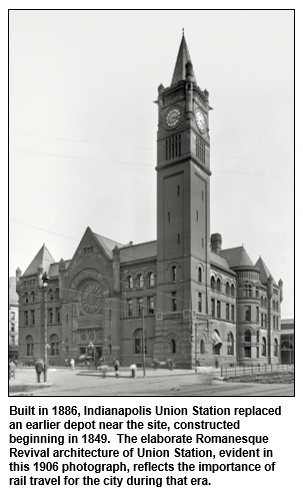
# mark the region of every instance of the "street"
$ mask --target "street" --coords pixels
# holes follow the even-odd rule
[[[205,384],[203,376],[192,371],[147,370],[145,379],[143,373],[139,370],[137,378],[131,378],[128,370],[121,372],[121,376],[117,379],[112,372],[104,379],[99,372],[86,372],[82,375],[78,375],[80,371],[72,371],[68,369],[49,369],[48,376],[49,386],[42,384],[37,387],[35,370],[16,370],[16,379],[10,379],[10,386],[15,390],[19,385],[25,389],[21,392],[11,391],[9,395],[54,396],[166,396],[286,396],[294,396],[294,384],[270,384],[226,382],[215,379],[211,384]]]

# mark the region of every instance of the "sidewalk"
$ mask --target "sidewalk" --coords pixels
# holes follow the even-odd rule
[[[9,391],[10,395],[25,392],[30,392],[38,389],[51,387],[56,385],[56,382],[61,380],[62,374],[70,381],[77,380],[77,376],[101,378],[103,380],[103,373],[99,370],[91,370],[77,369],[73,371],[68,368],[48,368],[48,381],[45,383],[42,375],[42,382],[37,384],[36,374],[34,369],[16,369],[16,379],[11,378],[9,381]],[[197,375],[197,372],[193,369],[175,369],[171,370],[162,368],[155,370],[151,368],[146,368],[146,378],[158,379],[181,376]],[[120,367],[119,372],[119,379],[128,382],[128,380],[135,381],[145,378],[142,369],[137,370],[136,378],[132,377],[131,370],[127,367]],[[111,367],[104,380],[111,379],[115,379],[115,371]],[[215,378],[219,378],[220,373],[218,368],[218,373],[215,374]]]

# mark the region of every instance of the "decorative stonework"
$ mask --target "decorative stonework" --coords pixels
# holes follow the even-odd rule
[[[80,306],[83,313],[90,315],[95,314],[99,311],[102,305],[103,301],[103,296],[100,285],[94,281],[90,281],[83,285],[80,291]]]

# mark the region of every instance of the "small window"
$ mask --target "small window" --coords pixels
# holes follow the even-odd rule
[[[235,288],[233,284],[231,286],[231,296],[234,297],[235,295]]]
[[[31,325],[35,325],[35,310],[31,310]]]
[[[29,297],[28,293],[25,293],[24,296],[24,302],[25,304],[29,303]]]
[[[278,357],[278,341],[275,337],[274,342],[274,356],[277,357]]]
[[[244,347],[244,354],[245,358],[251,358],[251,347]]]
[[[30,294],[30,303],[34,303],[35,301],[35,294],[36,293],[32,292]]]
[[[127,279],[127,285],[128,289],[133,289],[133,278],[132,276],[128,276]]]
[[[138,315],[141,316],[143,315],[143,298],[138,298],[137,301],[137,305]]]
[[[146,336],[144,340],[145,341],[144,346],[144,350],[143,349],[143,333],[142,329],[137,329],[139,330],[135,331],[133,336],[134,342],[134,354],[138,355],[142,355],[144,351],[145,356],[147,353],[147,340]]]
[[[49,320],[48,318],[49,324],[53,324],[53,309],[49,309]]]
[[[233,354],[234,356],[234,338],[232,333],[230,332],[229,331],[227,338],[227,354],[232,356]]]
[[[148,313],[149,315],[153,315],[154,313],[154,298],[155,297],[151,296],[147,298]]]
[[[148,286],[151,287],[153,287],[155,284],[155,277],[153,273],[151,272],[150,272],[147,277],[148,282]]]
[[[200,291],[198,294],[198,312],[201,313],[202,313],[202,294]]]
[[[200,266],[198,269],[198,282],[201,283],[202,283],[202,269]]]
[[[226,305],[226,320],[229,321],[230,319],[230,306],[228,302]]]
[[[50,336],[50,355],[53,356],[59,356],[59,339],[57,335],[55,334],[54,334]]]
[[[28,311],[25,311],[24,314],[24,325],[27,326],[29,325],[29,316]]]
[[[226,295],[228,295],[229,297],[230,293],[230,285],[228,281],[226,283]]]
[[[233,305],[231,305],[231,321],[234,322],[235,320],[235,306]]]
[[[128,301],[127,299],[127,314],[128,316],[132,316],[133,314],[133,302],[130,298]]]
[[[217,317],[220,318],[221,318],[221,302],[219,301],[217,301]]]
[[[205,353],[205,343],[203,339],[200,341],[200,353],[204,355]]]
[[[33,337],[31,336],[27,336],[25,340],[26,344],[26,355],[31,357],[34,356],[34,344]]]
[[[177,311],[177,294],[176,292],[172,292],[171,294],[172,302],[172,310],[173,312]]]
[[[177,185],[177,196],[180,196],[180,185]]]
[[[212,275],[211,280],[211,289],[214,290],[215,290],[215,279]]]
[[[180,234],[178,234],[177,237],[177,243],[180,244]]]
[[[176,353],[176,342],[173,338],[171,341],[171,353],[174,354]]]
[[[55,293],[55,299],[58,300],[59,300],[59,288],[56,288]]]
[[[171,278],[172,282],[176,282],[177,280],[177,268],[176,266],[172,266],[171,271]]]
[[[251,332],[250,330],[246,330],[244,334],[244,341],[247,342],[251,343]]]
[[[58,325],[61,321],[61,310],[60,308],[56,308],[56,323],[58,323]]]
[[[250,322],[251,322],[251,306],[245,306],[245,321]]]
[[[220,292],[221,292],[221,281],[218,277],[217,282],[217,291]]]
[[[266,340],[264,336],[262,339],[262,356],[265,357],[266,357]]]
[[[54,299],[53,292],[51,289],[48,291],[48,299],[51,301]]]
[[[171,220],[170,213],[170,212],[168,212],[168,223],[170,223],[170,218]]]
[[[214,318],[215,316],[215,300],[213,299],[211,299],[211,313]]]
[[[144,281],[143,279],[143,275],[141,274],[140,273],[137,277],[137,283],[139,288],[143,288]]]

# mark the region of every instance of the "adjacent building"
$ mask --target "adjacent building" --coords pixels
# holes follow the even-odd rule
[[[102,356],[107,363],[117,357],[124,365],[150,363],[156,359],[162,361],[172,358],[177,366],[191,368],[197,364],[278,362],[280,354],[280,321],[283,284],[281,280],[277,283],[261,257],[254,264],[243,246],[223,248],[221,234],[210,232],[210,186],[211,178],[209,113],[211,109],[208,90],[202,90],[198,85],[186,42],[183,35],[170,87],[158,87],[157,182],[157,240],[139,244],[122,244],[95,233],[88,227],[71,260],[55,261],[46,247],[42,247],[23,275],[16,271],[17,289],[20,300],[20,327],[19,352],[21,360],[43,357],[46,344],[50,361],[56,364],[64,363],[65,359],[90,354],[97,360]],[[49,279],[47,291],[42,288],[42,275],[48,273]],[[47,327],[46,340],[44,328],[46,318]]]
[[[18,342],[19,320],[19,299],[18,295],[16,291],[16,277],[9,277],[9,313],[8,317],[9,329],[9,340],[8,338],[9,346],[9,359],[18,360]]]

